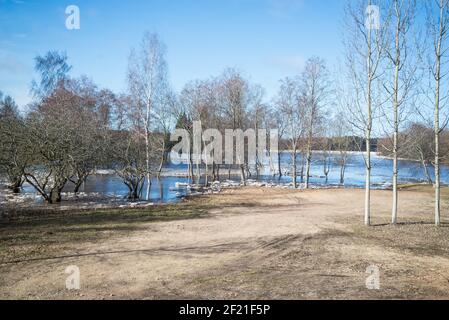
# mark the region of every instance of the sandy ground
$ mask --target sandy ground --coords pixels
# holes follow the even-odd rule
[[[209,206],[208,214],[194,219],[140,223],[138,227],[127,230],[100,230],[101,237],[63,243],[59,248],[16,261],[13,255],[3,259],[0,265],[0,299],[254,299],[449,299],[449,226],[437,228],[431,224],[433,211],[431,190],[409,188],[400,192],[400,226],[389,226],[391,191],[373,191],[373,228],[363,227],[363,190],[324,190],[302,191],[248,188],[240,190],[227,190],[223,194],[195,199],[191,202]],[[65,268],[75,264],[80,270],[81,287],[80,291],[67,291]],[[367,268],[373,264],[380,269],[380,290],[370,290],[366,288]],[[50,232],[30,245],[46,247],[45,237],[54,234]],[[20,239],[14,242],[14,250],[20,250]],[[445,197],[444,210],[448,207]],[[78,228],[90,228],[88,224]]]

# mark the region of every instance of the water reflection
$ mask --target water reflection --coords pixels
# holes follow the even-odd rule
[[[167,203],[176,202],[189,192],[184,188],[176,188],[176,183],[190,183],[189,178],[165,176],[159,179],[153,177],[149,201],[157,203]],[[98,193],[107,196],[121,197],[125,198],[128,194],[128,189],[121,179],[114,175],[96,175],[89,178],[79,191],[86,193]],[[338,156],[330,156],[331,168],[327,183],[324,176],[323,167],[323,157],[319,154],[315,154],[311,171],[311,177],[310,181],[312,185],[321,185],[340,186],[340,169]],[[359,154],[350,154],[348,158],[344,187],[364,187],[365,179],[365,169],[363,156]],[[384,188],[390,185],[392,177],[392,160],[374,156],[373,163],[372,178],[373,188]],[[420,163],[411,161],[399,161],[399,183],[413,183],[426,182],[425,173]],[[265,163],[265,169],[258,178],[254,174],[250,179],[266,182],[285,184],[291,183],[293,179],[289,176],[278,177],[271,174],[269,163]],[[187,172],[187,165],[171,165],[166,165],[165,172],[174,174]],[[291,156],[287,153],[283,153],[281,157],[281,165],[286,171],[290,170]],[[442,168],[442,183],[449,184],[449,171],[447,167]],[[228,175],[227,169],[222,169],[221,174],[221,180],[228,180]],[[64,192],[73,192],[73,188],[70,184],[65,188]],[[35,192],[30,186],[25,186],[25,192]],[[301,156],[298,154],[298,171],[301,166]],[[240,181],[240,177],[236,175],[231,180]],[[429,168],[431,176],[433,176],[433,168]],[[145,185],[143,190],[147,190]],[[300,182],[300,176],[297,181]]]

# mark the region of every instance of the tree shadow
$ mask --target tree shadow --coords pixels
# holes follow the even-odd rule
[[[418,225],[429,226],[434,226],[436,227],[434,222],[424,221],[407,221],[403,222],[399,222],[396,224],[388,223],[384,223],[372,224],[371,227],[375,227],[402,226],[414,226]],[[440,226],[438,226],[438,228],[449,228],[449,223],[447,222],[442,222]]]

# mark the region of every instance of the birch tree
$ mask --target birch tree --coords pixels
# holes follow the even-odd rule
[[[33,80],[31,84],[31,91],[35,97],[41,99],[49,95],[59,87],[61,87],[68,78],[68,73],[71,71],[72,67],[68,62],[68,58],[65,52],[52,51],[48,51],[44,56],[36,56],[34,60],[35,62],[34,68],[39,77],[39,80]]]
[[[256,134],[256,149],[258,150],[261,143],[259,133],[259,129],[263,129],[266,124],[266,118],[269,112],[269,107],[262,102],[264,91],[262,87],[257,85],[252,88],[252,105],[250,110],[249,115],[251,126],[254,130]],[[263,168],[263,159],[260,158],[258,152],[255,153],[255,159],[250,159],[254,161],[254,166],[256,173],[257,178],[259,178],[261,168]],[[265,139],[268,137],[265,135]]]
[[[319,126],[323,119],[323,110],[329,91],[330,84],[328,81],[328,74],[326,66],[323,60],[317,57],[313,57],[307,61],[301,77],[302,82],[301,87],[304,103],[305,110],[304,112],[305,116],[304,123],[306,127],[306,162],[305,189],[309,188],[310,178],[311,173],[312,153],[313,140],[319,130]]]
[[[277,130],[277,139],[279,143],[281,143],[288,129],[288,121],[286,121],[286,118],[283,113],[278,111],[276,107],[276,102],[274,102],[274,110],[272,111],[273,115],[273,118],[274,126]],[[282,168],[282,164],[281,159],[282,153],[280,150],[280,145],[278,145],[278,149],[276,153],[277,157],[277,169],[279,177],[279,179],[281,179],[283,175]],[[270,158],[271,160],[271,156],[270,154]]]
[[[147,182],[146,198],[149,199],[151,185],[152,163],[151,136],[154,125],[153,114],[157,108],[157,105],[163,101],[164,91],[167,87],[167,66],[165,58],[165,54],[166,50],[164,45],[157,34],[148,32],[143,37],[139,50],[132,50],[129,58],[128,73],[128,84],[131,95],[134,101],[133,108],[136,117],[141,123],[138,127],[142,130],[141,133],[145,142],[146,183]]]
[[[301,138],[304,131],[304,127],[303,123],[304,119],[304,102],[300,93],[299,86],[299,79],[286,78],[281,81],[281,85],[276,100],[275,104],[278,111],[283,117],[282,121],[285,128],[285,134],[288,138],[289,142],[289,147],[291,155],[292,171],[292,176],[294,188],[298,187],[297,178],[297,156]]]
[[[221,88],[220,92],[222,101],[221,105],[223,114],[227,120],[228,127],[236,132],[236,130],[246,130],[248,126],[248,109],[251,101],[250,86],[249,82],[246,80],[240,72],[234,69],[227,69],[220,78]],[[243,185],[246,185],[246,170],[248,167],[247,157],[244,159],[236,159],[241,163],[240,168],[241,181]],[[230,176],[232,166],[229,166],[228,176]]]
[[[392,72],[387,72],[384,87],[387,93],[388,105],[391,105],[384,118],[389,125],[393,129],[391,154],[393,158],[393,179],[392,183],[393,189],[392,218],[392,224],[396,224],[398,217],[398,179],[399,169],[398,165],[399,141],[399,133],[401,126],[410,114],[409,104],[411,103],[412,91],[416,83],[415,76],[418,63],[415,55],[413,55],[413,39],[411,34],[414,21],[416,4],[414,0],[391,0],[388,4],[391,9],[390,22],[390,26],[388,30],[388,43],[385,51],[387,59],[386,64],[387,70]]]
[[[335,148],[338,153],[336,157],[340,166],[340,183],[342,186],[345,182],[345,176],[351,141],[350,140],[351,138],[347,135],[351,130],[345,118],[344,114],[340,112],[333,120],[331,124],[331,130],[333,137],[333,144]]]
[[[442,109],[446,103],[447,97],[444,91],[447,89],[446,80],[447,73],[445,66],[447,62],[449,27],[449,0],[434,0],[429,2],[427,7],[428,17],[427,22],[429,38],[432,40],[432,51],[430,54],[430,72],[434,81],[434,157],[435,179],[434,183],[435,187],[435,225],[441,226],[441,199],[440,195],[441,191],[440,163],[441,159],[440,148],[440,136],[447,123],[447,119],[442,122],[440,118]]]
[[[430,127],[420,124],[415,123],[410,126],[406,133],[407,137],[406,138],[409,145],[406,155],[408,158],[413,159],[419,160],[421,164],[428,184],[432,186],[433,181],[429,171],[429,167],[432,163],[434,154],[433,150],[432,143],[434,139],[434,130]]]
[[[346,63],[348,71],[349,89],[352,95],[350,99],[345,105],[350,116],[349,120],[353,128],[359,133],[363,133],[365,140],[365,151],[364,160],[366,172],[365,191],[365,200],[364,221],[367,226],[371,225],[371,172],[372,168],[371,153],[371,143],[373,128],[373,121],[376,115],[379,105],[376,101],[376,91],[375,85],[380,75],[380,68],[384,56],[385,44],[385,24],[378,20],[382,15],[382,11],[379,6],[379,2],[372,0],[365,1],[360,0],[358,1],[349,1],[348,5],[346,9],[345,20],[347,28],[344,43],[346,50]]]

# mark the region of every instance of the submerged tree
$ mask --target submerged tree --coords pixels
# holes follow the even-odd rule
[[[322,59],[315,57],[307,61],[301,77],[301,88],[304,104],[304,123],[306,134],[306,164],[305,187],[309,188],[310,175],[312,160],[312,150],[314,138],[316,137],[324,117],[324,112],[323,108],[330,91],[330,84],[328,80],[328,74],[326,66]]]
[[[297,180],[297,156],[301,138],[303,137],[304,131],[304,102],[301,95],[299,87],[298,79],[286,78],[281,81],[281,85],[276,100],[275,105],[279,114],[283,116],[280,120],[285,128],[285,134],[289,142],[289,147],[291,155],[292,167],[292,175],[294,187],[297,188],[298,185]]]
[[[342,113],[338,113],[336,117],[334,117],[330,125],[332,134],[333,148],[338,152],[336,156],[338,162],[340,166],[340,183],[342,186],[345,182],[345,177],[349,152],[351,148],[351,139],[348,135],[350,132],[350,127]]]
[[[26,118],[27,133],[26,138],[26,151],[23,156],[29,160],[23,172],[25,178],[48,203],[54,203],[62,201],[61,194],[68,181],[73,181],[75,185],[75,192],[79,191],[79,187],[92,172],[102,156],[103,135],[101,133],[102,128],[100,118],[96,111],[96,100],[94,88],[84,85],[72,80],[71,83],[59,88],[39,103],[33,106]]]
[[[232,129],[233,131],[240,130],[244,131],[250,127],[248,119],[248,111],[250,107],[252,97],[251,86],[248,80],[246,80],[240,72],[234,69],[227,69],[220,78],[219,81],[221,101],[220,105],[224,118],[224,123],[228,129]],[[248,158],[246,157],[243,159],[236,159],[240,164],[241,183],[246,185],[246,174],[248,166]],[[232,165],[229,165],[229,172],[228,174],[230,177]]]
[[[166,51],[165,46],[156,33],[146,32],[143,38],[139,50],[132,50],[129,58],[128,75],[128,81],[129,89],[133,102],[131,106],[134,118],[134,122],[140,122],[133,127],[138,129],[137,133],[141,134],[145,142],[146,172],[147,187],[146,196],[148,200],[150,194],[152,170],[155,150],[151,148],[154,143],[151,136],[155,126],[154,114],[160,105],[164,103],[166,97],[167,83],[167,65],[165,57]]]

